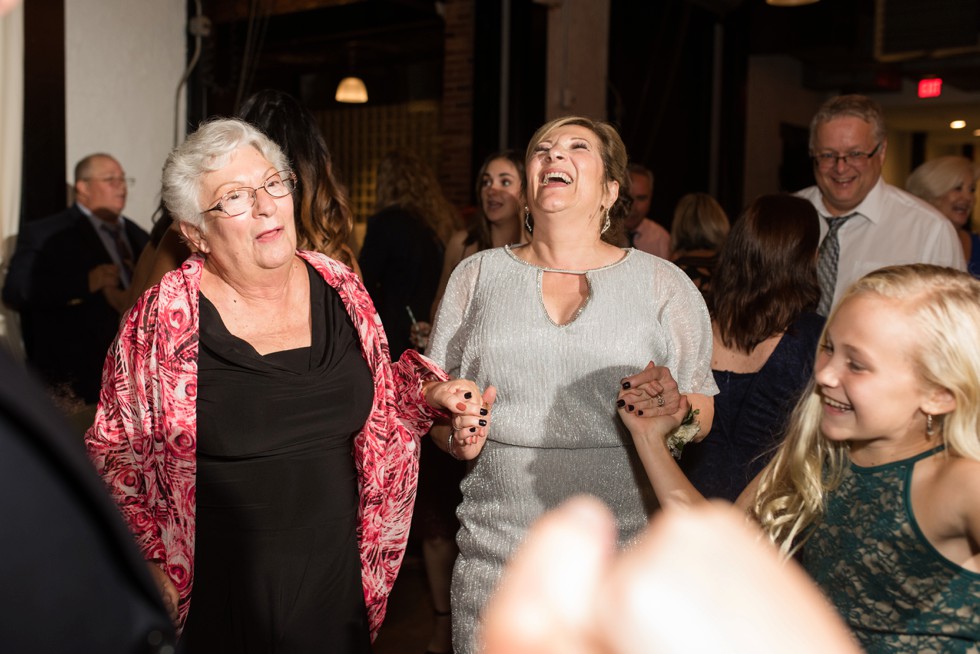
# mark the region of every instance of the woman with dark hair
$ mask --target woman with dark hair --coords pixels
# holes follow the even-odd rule
[[[712,318],[713,342],[712,373],[720,390],[715,399],[715,415],[712,430],[703,441],[684,447],[681,466],[697,489],[707,497],[721,497],[733,501],[763,467],[782,436],[789,415],[809,379],[824,319],[814,312],[820,295],[816,274],[816,255],[819,238],[818,215],[810,202],[788,195],[765,195],[752,202],[732,228],[719,257],[708,305]]]
[[[476,194],[479,199],[480,212],[469,229],[457,231],[448,241],[439,288],[431,311],[434,316],[451,274],[460,261],[476,252],[521,242],[525,234],[523,225],[522,192],[525,166],[522,156],[514,150],[506,150],[490,154],[484,161],[476,177]]]
[[[190,250],[174,228],[173,219],[162,200],[153,216],[153,227],[150,233],[150,240],[140,254],[133,271],[126,306],[130,308],[144,291],[158,282],[166,272],[173,269],[190,254]],[[158,270],[158,265],[164,268]]]
[[[458,219],[456,210],[443,193],[434,170],[422,157],[408,150],[395,150],[386,154],[379,163],[377,172],[376,213],[368,218],[366,234],[359,258],[365,282],[388,334],[392,357],[396,359],[406,350],[412,347],[413,322],[427,319],[437,292],[444,253],[444,245],[457,228]]]
[[[314,116],[296,98],[280,90],[266,89],[255,93],[247,99],[238,112],[239,117],[257,127],[282,148],[299,180],[299,192],[295,208],[298,249],[318,251],[349,266],[357,272],[357,263],[348,242],[353,226],[353,216],[346,191],[334,174],[330,153]]]

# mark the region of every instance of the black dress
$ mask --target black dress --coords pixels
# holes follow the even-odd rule
[[[351,450],[353,437],[369,415],[373,394],[372,375],[360,351],[358,336],[338,294],[308,265],[311,287],[312,347],[260,355],[247,343],[228,332],[214,306],[201,294],[197,462],[195,574],[189,616],[182,640],[189,654],[247,653],[370,652],[369,630],[363,595],[356,531],[358,500],[357,479]]]
[[[410,307],[417,321],[427,321],[438,289],[444,257],[444,249],[436,233],[425,223],[424,219],[399,206],[390,206],[368,218],[366,234],[359,258],[365,284],[380,317],[388,339],[391,359],[397,361],[404,351],[413,347],[410,339],[411,319],[406,307]]]
[[[733,501],[766,464],[783,438],[790,414],[809,381],[824,319],[813,312],[805,312],[794,321],[760,370],[752,373],[712,370],[714,378],[720,390],[714,398],[714,416],[711,430],[701,442],[688,444],[684,448],[680,463],[689,480],[707,498],[722,498]]]

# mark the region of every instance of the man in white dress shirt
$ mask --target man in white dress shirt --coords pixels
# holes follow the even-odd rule
[[[881,175],[887,144],[883,114],[877,103],[861,95],[845,95],[832,98],[822,105],[811,122],[809,143],[816,184],[797,193],[812,203],[820,215],[821,241],[818,268],[823,296],[818,311],[825,316],[849,285],[870,271],[889,265],[913,263],[928,263],[966,270],[963,252],[952,224],[930,205],[906,192],[882,181]]]
[[[670,234],[665,228],[647,217],[650,207],[652,197],[654,177],[652,171],[639,164],[630,164],[629,169],[631,181],[630,195],[633,201],[630,212],[625,221],[624,225],[630,245],[635,248],[665,259],[670,259]]]

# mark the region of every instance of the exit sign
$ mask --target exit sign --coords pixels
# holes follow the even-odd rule
[[[919,81],[918,86],[918,98],[931,98],[940,97],[942,90],[942,78],[927,78]]]

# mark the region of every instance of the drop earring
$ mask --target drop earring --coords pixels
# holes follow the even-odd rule
[[[533,233],[533,220],[528,206],[525,206],[524,209],[525,215],[525,219],[524,223],[528,233]]]
[[[930,436],[934,434],[933,420],[933,416],[930,414],[926,414],[926,434]]]
[[[600,234],[605,234],[609,230],[611,226],[611,222],[609,212],[609,208],[605,208],[604,221]]]

